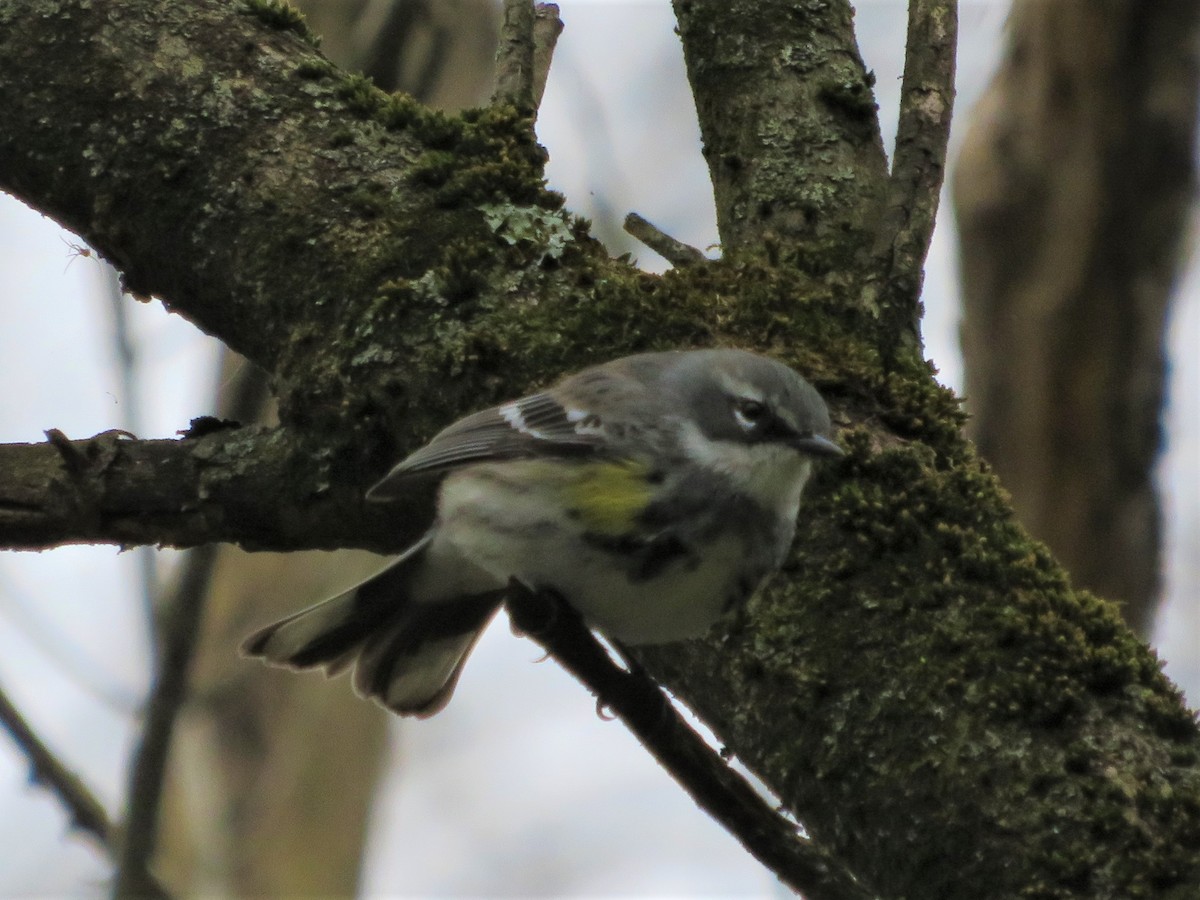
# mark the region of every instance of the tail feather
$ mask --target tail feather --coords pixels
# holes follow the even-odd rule
[[[393,628],[376,632],[365,644],[355,663],[353,684],[357,694],[375,700],[396,713],[424,718],[435,714],[449,702],[470,652],[499,607],[500,592],[489,592],[415,609]]]
[[[410,562],[415,556],[406,554],[387,568],[356,587],[269,625],[249,636],[242,644],[242,654],[261,658],[269,664],[294,669],[305,669],[331,666],[335,669],[326,673],[334,674],[344,668],[344,657],[352,653],[374,633],[397,619],[408,605],[408,585],[411,579]]]
[[[354,665],[353,687],[358,695],[370,698],[399,714],[425,717],[436,713],[448,703],[471,649],[499,606],[502,592],[490,591],[424,603],[410,599],[410,588],[428,539],[375,576],[351,590],[255,631],[242,645],[243,655],[260,658],[268,664],[294,669],[320,668],[331,677]]]

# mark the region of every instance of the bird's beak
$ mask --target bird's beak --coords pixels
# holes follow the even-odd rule
[[[810,434],[796,437],[790,441],[791,446],[802,452],[813,456],[833,458],[844,456],[845,451],[830,439],[818,434]]]

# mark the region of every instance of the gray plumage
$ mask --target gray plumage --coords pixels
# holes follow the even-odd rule
[[[498,607],[510,578],[558,592],[601,632],[626,643],[661,643],[703,634],[723,613],[743,603],[782,562],[793,536],[800,494],[815,457],[838,455],[826,406],[815,390],[791,369],[773,360],[737,349],[640,354],[581,371],[548,390],[466,416],[393,468],[367,495],[381,503],[403,496],[414,476],[440,475],[437,515],[431,531],[391,566],[354,589],[261,630],[245,642],[245,653],[291,668],[320,667],[332,675],[354,664],[354,689],[401,714],[429,716],[447,703],[473,644]]]

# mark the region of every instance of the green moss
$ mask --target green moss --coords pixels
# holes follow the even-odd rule
[[[326,61],[322,60],[313,60],[311,61],[306,61],[297,66],[293,73],[300,79],[314,81],[333,76],[335,71],[334,67]]]
[[[400,93],[395,93],[388,96],[386,101],[377,113],[379,120],[389,131],[400,131],[421,123],[426,108],[410,96]]]
[[[872,447],[870,429],[856,429],[842,435],[850,456],[829,496],[828,513],[845,539],[830,557],[807,562],[825,570],[829,579],[842,582],[862,571],[862,560],[896,560],[884,568],[889,583],[869,588],[877,609],[900,615],[914,608],[946,610],[938,632],[913,636],[913,652],[945,668],[940,677],[972,686],[972,699],[1000,717],[1015,716],[1059,726],[1084,706],[1083,693],[1108,695],[1134,684],[1166,686],[1136,640],[1121,626],[1116,609],[1087,594],[1070,593],[1064,572],[1013,521],[1001,490],[990,471],[959,447],[952,466],[926,442],[883,448]],[[955,407],[933,431],[935,439],[959,415]],[[942,652],[947,644],[959,649],[953,655]]]
[[[346,202],[348,206],[356,215],[364,218],[371,219],[381,216],[387,211],[390,201],[387,190],[381,185],[366,181],[356,187],[347,195]]]
[[[355,140],[354,134],[352,130],[348,128],[338,128],[329,135],[328,142],[329,146],[334,149],[351,145]]]
[[[936,382],[932,366],[927,361],[911,359],[900,361],[901,368],[885,374],[882,384],[880,414],[888,426],[904,437],[920,440],[950,458],[957,461],[965,450],[961,437],[967,418],[961,406],[961,401],[952,391]]]
[[[552,210],[562,207],[562,197],[545,189],[542,172],[547,156],[534,138],[530,118],[507,106],[467,110],[457,117],[427,108],[403,93],[388,94],[378,89],[366,75],[348,75],[337,88],[337,95],[357,117],[375,122],[390,131],[404,131],[426,149],[409,172],[415,186],[434,189],[436,205],[448,209],[498,202],[540,206]]]
[[[308,27],[303,14],[286,0],[242,0],[242,10],[272,28],[283,31],[289,31],[296,34],[313,47],[318,47],[321,41]]]
[[[355,73],[345,77],[337,89],[337,96],[343,100],[350,111],[361,118],[372,118],[384,108],[387,102],[387,95],[376,87],[370,77]]]
[[[457,161],[455,155],[448,151],[432,150],[423,154],[411,171],[409,176],[413,183],[423,187],[440,188],[446,184],[454,175],[457,167]]]
[[[492,255],[483,251],[479,243],[470,241],[454,241],[447,245],[442,264],[432,271],[440,287],[439,293],[448,303],[457,305],[482,293],[488,282],[488,270],[495,263]]]
[[[981,819],[1012,833],[1040,835],[1027,846],[1041,849],[1028,870],[1044,872],[1044,881],[1023,887],[1026,896],[1106,895],[1096,884],[1132,885],[1130,896],[1151,896],[1174,885],[1195,861],[1181,844],[1144,841],[1143,834],[1174,835],[1194,847],[1200,839],[1200,788],[1194,773],[1178,767],[1193,765],[1197,724],[1147,648],[1125,627],[1115,606],[1071,587],[1064,571],[1014,522],[1004,490],[959,433],[963,415],[955,401],[914,364],[909,374],[894,373],[871,382],[881,409],[892,409],[891,436],[881,439],[878,427],[855,426],[839,435],[848,458],[818,474],[804,509],[821,526],[798,543],[790,568],[800,574],[805,593],[766,602],[758,613],[755,657],[767,660],[791,661],[799,653],[816,674],[810,695],[796,698],[797,715],[807,719],[817,710],[828,740],[805,744],[805,768],[836,773],[839,728],[850,743],[870,737],[876,760],[905,760],[907,774],[855,775],[852,789],[874,793],[899,790],[898,809],[922,803],[925,772],[936,773],[941,789],[961,777],[963,791],[979,791]],[[1061,750],[1050,736],[1031,754],[1029,735],[1064,735]],[[1191,817],[1181,814],[1180,791],[1195,797]],[[1108,837],[1104,858],[1097,858],[1092,835]],[[1130,722],[1144,722],[1150,733],[1130,731]],[[1144,832],[1135,825],[1144,817],[1155,823]],[[1024,793],[1005,798],[1005,783]],[[1127,852],[1113,857],[1112,847],[1124,842]],[[971,826],[963,819],[954,828],[968,834]],[[824,658],[825,647],[836,648],[837,658]]]

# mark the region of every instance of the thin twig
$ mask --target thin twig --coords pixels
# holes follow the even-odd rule
[[[702,262],[706,259],[701,251],[668,235],[644,218],[635,212],[631,212],[625,218],[623,227],[625,231],[662,256],[676,268],[682,268]]]
[[[154,896],[149,868],[156,846],[162,789],[175,721],[185,699],[190,666],[200,629],[202,616],[217,549],[216,545],[204,545],[193,550],[184,561],[174,595],[164,607],[161,643],[162,652],[154,685],[148,702],[144,730],[131,766],[125,833],[114,884],[114,898]]]
[[[661,689],[635,666],[630,672],[618,667],[571,608],[553,595],[531,592],[518,583],[511,583],[506,603],[515,628],[533,639],[596,695],[599,705],[612,711],[701,807],[736,837],[747,851],[776,874],[784,884],[811,900],[869,900],[872,896],[834,858],[798,833],[796,827],[772,808],[742,777],[730,768],[680,716]]]
[[[72,826],[91,835],[111,855],[114,829],[103,805],[81,779],[64,764],[56,756],[39,738],[5,693],[0,689],[0,722],[30,763],[32,780],[44,787],[55,795],[70,815]]]
[[[906,335],[919,343],[919,300],[924,262],[930,245],[945,169],[946,155],[954,97],[955,59],[957,36],[957,0],[910,0],[900,113],[886,209],[875,246],[887,303],[895,312]]]
[[[505,0],[496,63],[496,85],[491,101],[493,105],[510,104],[517,108],[531,113],[535,110],[533,89],[534,41],[533,37],[535,16],[533,0]]]
[[[533,26],[532,98],[535,109],[540,107],[545,89],[556,43],[564,28],[558,5],[553,3],[537,3],[535,10],[535,18]]]

